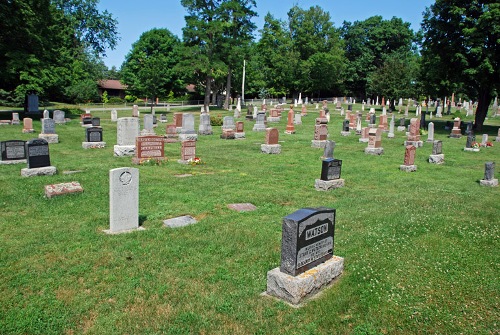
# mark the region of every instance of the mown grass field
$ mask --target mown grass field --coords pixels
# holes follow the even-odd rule
[[[116,142],[116,123],[111,123],[109,111],[92,113],[101,117],[106,149],[81,149],[85,132],[76,116],[69,124],[56,126],[60,143],[50,145],[51,163],[59,170],[56,176],[25,178],[20,177],[21,165],[0,165],[0,334],[500,334],[499,280],[500,188],[480,187],[478,180],[483,178],[485,161],[497,161],[496,178],[500,176],[500,141],[478,153],[464,152],[466,138],[451,139],[443,128],[451,116],[433,120],[436,129],[435,138],[443,141],[444,165],[432,165],[427,162],[433,146],[427,143],[416,151],[417,172],[407,173],[398,170],[404,159],[404,132],[396,132],[395,140],[383,135],[384,156],[364,155],[365,143],[358,143],[358,136],[340,137],[342,118],[330,103],[332,115],[329,127],[330,139],[336,141],[335,157],[343,160],[342,176],[347,186],[330,192],[317,192],[313,181],[320,176],[322,149],[311,148],[317,111],[312,106],[294,135],[285,135],[286,115],[276,127],[280,130],[281,155],[265,155],[259,151],[266,134],[252,131],[253,122],[245,121],[246,140],[222,140],[220,127],[214,127],[214,136],[198,136],[197,154],[206,164],[194,166],[178,164],[181,143],[166,144],[165,154],[170,160],[161,166],[140,166],[140,221],[145,230],[121,235],[106,235],[101,231],[109,228],[109,169],[132,166],[130,157],[113,158],[113,146]],[[280,265],[281,218],[301,208],[320,206],[337,208],[335,254],[345,258],[345,270],[339,280],[318,298],[297,309],[260,294],[266,289],[266,272]],[[78,180],[84,188],[84,193],[44,199],[44,185]],[[29,139],[37,136],[41,129],[40,121],[34,121],[35,134],[21,134],[22,125],[0,126],[0,140]],[[197,217],[199,224],[173,230],[163,226],[163,220],[187,214]],[[226,208],[229,203],[254,203],[256,211],[239,213]],[[493,142],[500,123],[500,118],[487,120],[485,130]],[[211,109],[211,114],[226,116],[229,112]],[[159,124],[156,134],[165,134],[164,125]],[[119,111],[119,117],[131,116],[131,111]],[[173,109],[166,117],[172,122]],[[83,171],[67,175],[63,171]],[[193,174],[189,177],[178,178],[182,174]]]

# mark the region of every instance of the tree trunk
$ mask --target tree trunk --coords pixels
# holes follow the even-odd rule
[[[491,90],[487,89],[483,89],[479,91],[478,106],[476,110],[475,121],[473,128],[476,131],[481,131],[484,123],[484,121],[487,115],[488,109],[492,99]]]
[[[204,108],[205,114],[208,110],[208,107],[210,103],[210,99],[211,85],[212,79],[210,75],[207,75],[206,79],[206,83],[204,101]]]
[[[229,110],[230,99],[231,95],[231,89],[232,71],[231,66],[228,67],[228,72],[226,86],[226,97],[224,105],[224,109]]]

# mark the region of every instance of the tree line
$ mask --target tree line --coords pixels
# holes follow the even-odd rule
[[[499,89],[500,3],[489,0],[437,0],[423,13],[422,28],[418,33],[412,30],[409,23],[395,17],[386,21],[379,15],[361,21],[344,22],[337,29],[328,13],[317,5],[306,9],[295,6],[290,9],[285,20],[276,19],[270,12],[265,17],[263,26],[259,31],[253,22],[257,4],[255,0],[180,0],[187,12],[181,40],[167,29],[153,29],[144,33],[132,46],[120,69],[107,69],[101,59],[107,48],[113,49],[118,40],[117,22],[110,13],[97,11],[98,0],[3,0],[0,4],[0,100],[19,103],[30,90],[48,99],[75,102],[98,99],[96,81],[108,77],[121,79],[129,88],[131,94],[156,100],[184,94],[186,84],[195,84],[207,106],[222,95],[226,104],[243,93],[241,88],[243,60],[246,64],[245,97],[293,97],[301,93],[312,98],[328,96],[352,96],[360,98],[383,96],[387,99],[438,97],[450,96],[453,91],[460,97],[477,100],[476,126],[482,126],[489,105]]]

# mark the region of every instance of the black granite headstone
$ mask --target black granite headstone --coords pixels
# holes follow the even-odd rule
[[[348,104],[348,111],[352,111],[352,104]]]
[[[399,126],[405,127],[403,126],[405,126],[405,122],[406,122],[405,118],[400,118],[399,121]]]
[[[83,117],[82,121],[83,125],[92,125],[92,119],[93,121],[92,117]]]
[[[17,160],[21,160],[26,159],[26,150],[25,146],[26,142],[22,140],[12,140],[8,141],[4,141],[0,142],[1,152],[1,161]]]
[[[325,181],[339,179],[341,174],[342,160],[341,160],[330,158],[322,160],[322,166],[321,177],[320,179]]]
[[[303,208],[283,218],[282,231],[281,260],[280,271],[289,275],[296,276],[328,260],[333,256],[334,246],[334,234],[336,209],[321,207],[317,208]]]
[[[100,118],[98,117],[94,117],[91,119],[91,123],[93,127],[101,126],[100,125]]]
[[[344,120],[343,123],[343,131],[345,132],[349,132],[350,128],[349,127],[349,120]]]
[[[86,129],[86,141],[89,142],[102,142],[103,135],[102,134],[103,131],[101,127],[91,127]]]
[[[466,142],[466,148],[472,148],[472,143],[475,142],[475,137],[472,132],[468,134]]]
[[[473,128],[473,122],[469,122],[466,124],[466,128],[465,133],[467,135],[471,133]]]
[[[427,126],[425,118],[426,114],[427,113],[423,112],[421,114],[420,125],[420,129],[427,129]]]
[[[33,139],[26,142],[27,164],[27,168],[36,168],[50,166],[49,147],[48,142],[43,139]]]
[[[376,122],[376,116],[375,114],[371,114],[370,117],[370,124],[375,124]]]
[[[26,95],[25,104],[25,112],[30,113],[39,113],[39,99],[37,95],[33,93]]]

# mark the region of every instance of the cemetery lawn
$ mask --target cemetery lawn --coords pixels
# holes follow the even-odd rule
[[[480,187],[486,161],[497,161],[496,178],[500,178],[500,141],[476,153],[463,151],[467,138],[450,139],[443,125],[453,117],[435,120],[435,139],[443,141],[444,165],[432,165],[427,162],[433,146],[427,143],[416,151],[417,172],[407,173],[398,170],[404,159],[404,132],[398,132],[393,140],[383,133],[382,146],[386,152],[381,156],[364,155],[365,143],[358,143],[358,136],[340,137],[342,118],[331,103],[332,118],[329,127],[330,139],[336,141],[335,157],[343,161],[342,176],[346,187],[329,192],[316,192],[313,182],[320,177],[322,149],[311,148],[317,111],[312,105],[293,135],[285,135],[286,112],[279,124],[267,124],[280,130],[281,155],[266,155],[259,152],[266,133],[252,131],[253,122],[245,120],[246,140],[222,140],[220,127],[214,127],[214,136],[199,136],[196,152],[205,164],[195,166],[178,164],[181,143],[165,144],[166,164],[140,167],[139,200],[140,223],[146,230],[120,235],[106,235],[102,231],[109,228],[109,169],[132,166],[130,157],[113,158],[113,146],[116,142],[116,123],[111,123],[109,111],[94,112],[101,120],[107,145],[104,149],[82,149],[85,131],[74,114],[71,123],[56,126],[60,144],[50,144],[51,163],[59,170],[56,176],[22,178],[19,171],[26,165],[0,165],[0,334],[498,334],[500,330],[500,247],[500,188]],[[334,254],[344,258],[345,269],[341,277],[316,299],[298,309],[260,294],[266,290],[266,273],[280,264],[281,223],[283,217],[301,208],[321,206],[336,208],[337,214]],[[84,189],[83,193],[45,199],[44,185],[78,180]],[[41,128],[40,120],[34,120],[35,134],[22,134],[22,125],[0,126],[0,141],[36,138]],[[192,214],[200,223],[179,229],[163,227],[163,219]],[[258,210],[238,213],[227,208],[231,203],[253,203]],[[491,118],[485,123],[490,142],[495,140],[500,120]],[[212,110],[211,115],[231,115],[226,111]],[[156,134],[165,134],[165,124],[159,124]],[[131,116],[131,110],[118,112],[120,117]],[[172,110],[166,117],[172,123]]]

